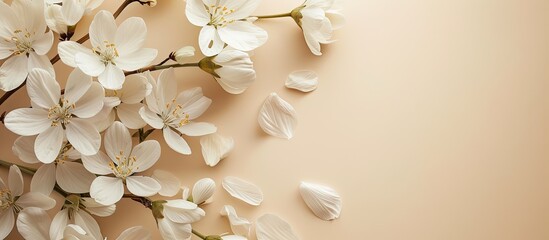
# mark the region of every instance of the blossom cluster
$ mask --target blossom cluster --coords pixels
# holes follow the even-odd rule
[[[212,75],[222,89],[231,94],[242,94],[257,78],[249,52],[263,45],[268,40],[268,33],[256,24],[257,19],[272,18],[252,15],[260,4],[259,0],[216,1],[206,0],[187,0],[185,14],[191,23],[202,28],[198,37],[199,49],[205,58],[195,63],[186,61],[196,53],[193,47],[188,46],[172,52],[161,64],[152,64],[158,56],[158,50],[145,46],[148,31],[145,21],[138,17],[127,18],[118,26],[115,20],[124,8],[133,3],[154,7],[157,0],[125,0],[115,13],[98,9],[104,0],[13,0],[10,4],[0,1],[0,58],[3,62],[0,68],[0,89],[6,92],[0,104],[25,84],[31,107],[15,109],[2,116],[2,122],[7,129],[20,136],[13,145],[13,152],[23,163],[39,166],[35,169],[14,165],[10,166],[7,184],[0,178],[0,239],[8,236],[15,225],[24,239],[104,239],[99,226],[92,215],[103,217],[112,216],[121,198],[130,198],[149,208],[164,239],[189,239],[193,233],[202,238],[207,238],[192,230],[192,225],[206,215],[201,206],[211,201],[215,184],[211,179],[205,178],[197,182],[192,189],[184,189],[176,176],[167,171],[157,170],[150,176],[143,174],[161,159],[161,143],[148,138],[153,131],[161,131],[165,143],[178,154],[189,155],[193,152],[184,138],[201,137],[202,154],[207,165],[214,166],[234,148],[234,139],[217,134],[215,124],[198,120],[211,105],[212,100],[204,95],[200,86],[178,92],[175,69],[182,67],[195,67]],[[332,32],[344,23],[337,0],[309,0],[290,12],[279,16],[293,18],[303,32],[305,41],[313,54],[321,56],[320,45],[332,42]],[[327,221],[339,216],[339,197],[336,192],[305,183],[303,197],[316,215]],[[295,117],[291,112],[280,117],[279,107],[292,108],[274,94],[266,103],[275,107],[261,112],[260,125],[270,135],[291,138],[293,124],[280,125],[277,121]],[[226,178],[222,186],[233,196],[253,205],[259,205],[263,198],[261,190],[251,183],[237,178]],[[231,222],[232,235],[211,236],[207,239],[248,239],[251,222],[237,216],[234,207],[227,206],[221,211]],[[257,234],[259,239],[279,239],[271,232],[287,223],[275,216],[267,215],[257,221]],[[314,90],[316,86],[310,75],[293,74],[291,88]],[[136,226],[122,232],[118,239],[151,239],[149,230]],[[95,14],[85,37],[74,41],[76,27],[85,16]],[[73,69],[61,88],[53,65],[59,61]],[[57,207],[51,194],[61,194],[65,200],[52,219],[46,211]],[[23,191],[23,173],[32,174],[29,193]],[[57,55],[49,60],[47,55],[57,48]],[[326,204],[334,205],[327,212]],[[318,204],[319,199],[330,200]],[[90,48],[83,44],[88,39]]]

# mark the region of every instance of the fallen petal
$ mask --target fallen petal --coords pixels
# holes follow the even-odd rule
[[[214,193],[216,185],[214,181],[215,180],[213,180],[209,178],[205,178],[196,182],[193,188],[192,193],[193,202],[197,204],[201,204],[205,203],[210,199],[211,199]]]
[[[337,192],[333,189],[325,186],[310,183],[302,182],[300,186],[300,192],[303,199],[307,205],[313,212],[319,218],[327,221],[337,219],[340,215],[342,204],[341,198]]]
[[[294,136],[294,131],[297,124],[297,116],[294,108],[288,103],[281,98],[275,93],[271,93],[264,103],[260,111],[258,119],[259,124],[262,129],[268,134],[277,137],[281,138],[290,139]]]
[[[228,205],[225,205],[222,209],[220,213],[222,216],[226,216],[229,220],[230,225],[231,227],[231,231],[236,235],[248,237],[250,234],[251,226],[251,222],[248,220],[244,218],[240,217],[236,214],[236,210],[232,206]]]
[[[293,72],[289,75],[287,80],[285,84],[287,88],[294,89],[304,92],[309,92],[313,91],[317,88],[318,84],[318,76],[314,71],[304,70],[300,70],[302,71],[297,71]]]
[[[240,179],[236,177],[231,177],[229,176],[224,179],[222,183],[223,188],[232,196],[245,202],[251,205],[258,206],[263,200],[263,193],[260,188],[253,184],[247,181]]]
[[[228,156],[229,152],[234,148],[234,140],[231,138],[225,137],[219,134],[215,133],[209,135],[203,136],[200,141],[202,148],[202,153],[205,161],[208,166],[213,167],[217,165],[221,160]]]
[[[271,214],[265,214],[259,218],[256,222],[256,234],[258,240],[297,240],[299,239],[289,224],[278,216]]]

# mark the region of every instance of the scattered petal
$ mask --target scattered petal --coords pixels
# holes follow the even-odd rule
[[[263,193],[260,188],[253,184],[247,181],[240,179],[236,177],[231,177],[229,176],[224,179],[222,183],[223,188],[232,196],[245,202],[251,205],[258,206],[263,200]]]
[[[259,124],[264,131],[268,134],[276,137],[290,139],[294,136],[294,130],[297,124],[297,118],[296,113],[293,107],[288,103],[281,98],[275,93],[271,93],[264,103],[260,111],[258,119]]]
[[[202,154],[207,165],[211,167],[215,166],[223,159],[228,156],[229,152],[234,148],[234,140],[231,138],[225,137],[219,134],[214,133],[209,135],[203,136],[200,141],[202,148]]]
[[[252,225],[250,221],[244,218],[240,217],[237,216],[236,211],[233,207],[229,205],[225,205],[221,211],[220,214],[223,216],[227,216],[229,220],[229,222],[231,226],[231,230],[234,234],[247,237],[250,235],[251,227]]]
[[[207,203],[209,199],[211,199],[214,193],[216,185],[214,181],[215,180],[213,180],[209,178],[204,178],[196,182],[193,188],[192,193],[193,202],[197,204],[200,204]]]
[[[300,186],[300,192],[303,199],[307,205],[313,212],[316,216],[322,219],[327,221],[337,219],[340,214],[342,206],[341,198],[337,192],[333,189],[325,186],[310,183],[302,182]]]
[[[316,73],[312,71],[304,70],[300,71],[296,71],[291,73],[288,78],[285,84],[287,88],[294,89],[304,92],[309,92],[313,91],[317,88],[318,82],[318,77]]]
[[[289,224],[278,216],[271,214],[265,214],[256,221],[256,234],[258,240],[297,240],[299,239]]]

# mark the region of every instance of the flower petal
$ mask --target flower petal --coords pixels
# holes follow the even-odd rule
[[[137,226],[124,230],[121,234],[116,240],[148,240],[152,239],[151,233],[148,230],[141,226]]]
[[[189,89],[182,92],[178,95],[176,101],[180,104],[183,111],[184,112],[189,115],[189,119],[192,120],[196,119],[204,113],[212,103],[212,100],[208,98],[203,96],[202,88],[198,87],[194,87],[196,88]]]
[[[89,118],[94,116],[102,110],[104,103],[105,92],[102,86],[98,82],[93,82],[89,89],[75,104],[75,109],[73,110],[73,114],[81,118]]]
[[[256,222],[256,234],[258,240],[297,240],[299,239],[289,224],[278,216],[271,214],[265,214],[259,218]]]
[[[177,199],[175,200],[168,200],[166,204],[164,205],[164,209],[163,213],[165,217],[166,217],[172,221],[178,223],[184,223],[184,224],[197,222],[205,216],[205,212],[195,204],[181,199]]]
[[[104,72],[102,72],[98,77],[98,81],[107,89],[116,90],[121,89],[124,82],[125,76],[123,70],[118,67],[110,63],[105,67]]]
[[[201,30],[199,36],[199,45],[202,52],[205,56],[213,56],[221,52],[225,44],[218,33],[218,30],[214,27],[209,25],[205,25]]]
[[[136,17],[130,17],[125,20],[118,28],[116,32],[115,43],[118,51],[124,54],[128,53],[132,53],[142,48],[145,42],[147,33],[147,28],[145,22],[142,18]]]
[[[187,18],[193,25],[202,27],[208,24],[210,20],[210,16],[206,10],[204,2],[201,0],[187,0],[185,12]]]
[[[54,126],[49,128],[45,131],[39,134],[36,139],[34,147],[36,156],[41,162],[46,163],[51,163],[56,160],[62,147],[65,134],[61,126]]]
[[[89,235],[93,236],[95,240],[96,239],[103,239],[98,223],[96,221],[91,215],[84,211],[75,211],[74,218],[74,223],[79,226],[81,226],[84,231]]]
[[[99,150],[101,142],[101,136],[97,130],[92,124],[87,121],[83,119],[73,118],[70,123],[66,127],[66,135],[68,140],[77,151],[84,155],[92,155],[96,154]]]
[[[250,221],[244,218],[240,217],[236,214],[236,211],[233,206],[229,205],[225,205],[221,211],[220,213],[222,216],[226,216],[228,217],[232,232],[237,235],[244,236],[248,237],[250,235],[251,227],[252,225]]]
[[[117,157],[117,156],[121,155],[125,157],[129,157],[131,153],[132,149],[132,140],[129,131],[121,122],[116,121],[106,130],[104,138],[105,144],[104,142],[106,152],[110,159],[114,161]]]
[[[61,95],[61,90],[59,85],[52,75],[46,71],[42,69],[34,69],[29,73],[27,90],[30,98],[33,104],[33,106],[37,106],[46,109],[48,109],[59,104],[59,100]]]
[[[313,71],[304,70],[300,71],[296,71],[291,73],[288,78],[285,84],[287,88],[294,89],[304,92],[309,92],[313,91],[317,88],[318,82],[318,75]]]
[[[69,222],[69,217],[68,208],[65,208],[57,213],[54,217],[50,226],[49,233],[50,239],[63,239],[63,233]]]
[[[206,202],[210,199],[211,199],[215,191],[216,184],[215,183],[211,178],[205,178],[201,179],[195,183],[192,190],[192,194],[193,202],[200,205]]]
[[[90,188],[90,196],[96,201],[101,204],[105,205],[109,205],[117,203],[122,197],[124,193],[124,186],[122,180],[118,178],[111,177],[99,176],[93,182]]]
[[[50,128],[51,124],[51,120],[47,118],[48,113],[46,110],[35,108],[22,108],[11,111],[7,114],[4,120],[5,126],[11,131],[19,135],[26,136],[31,136],[36,135]]]
[[[88,235],[85,230],[80,227],[80,226],[72,224],[68,224],[65,228],[62,235],[63,239],[74,240],[97,240],[92,236]]]
[[[276,137],[290,139],[294,136],[294,131],[297,124],[297,115],[293,107],[288,103],[281,98],[275,93],[271,93],[271,94],[265,101],[260,111],[258,119],[259,124],[264,131],[268,134]]]
[[[37,192],[29,192],[24,194],[17,200],[16,204],[21,207],[24,208],[31,207],[35,207],[40,208],[46,210],[52,209],[56,205],[56,201],[53,199],[41,193]]]
[[[236,177],[228,176],[223,179],[222,185],[225,190],[232,196],[245,202],[251,205],[259,206],[263,200],[263,193],[259,187],[250,182],[241,179]]]
[[[24,188],[22,174],[20,170],[16,165],[12,165],[9,169],[8,180],[8,187],[10,191],[13,196],[21,196],[23,193],[23,186]]]
[[[34,69],[42,69],[48,72],[53,77],[55,77],[55,71],[50,61],[46,55],[38,55],[34,52],[30,52],[29,54],[28,52],[28,62],[27,67],[29,72],[33,70]]]
[[[0,212],[0,238],[4,239],[9,235],[12,230],[15,223],[15,221],[14,214],[12,208],[8,208]]]
[[[18,138],[17,138],[12,148],[13,153],[20,159],[24,162],[27,163],[31,164],[40,163],[40,162],[36,156],[34,149],[34,145],[36,137],[28,137],[22,136]]]
[[[109,205],[103,205],[98,203],[92,198],[81,198],[82,203],[85,207],[88,212],[92,214],[97,216],[104,217],[110,216],[114,213],[116,209],[116,205],[115,204]]]
[[[263,45],[268,39],[268,35],[266,31],[261,28],[256,26],[252,23],[247,21],[236,21],[222,28],[218,28],[218,33],[223,42],[227,43],[230,46],[238,50],[245,51],[250,51],[255,49]]]
[[[161,190],[157,193],[162,196],[172,197],[176,195],[179,191],[181,186],[181,183],[179,179],[174,175],[170,172],[156,169],[158,170],[154,170],[153,174],[151,177],[157,181],[161,186]]]
[[[92,84],[92,77],[87,75],[78,68],[75,68],[70,74],[67,81],[65,88],[64,98],[70,103],[75,103],[84,96],[89,89]]]
[[[46,55],[50,50],[53,44],[54,40],[53,32],[49,31],[41,35],[33,41],[32,46],[32,47],[37,55]]]
[[[82,158],[82,162],[84,167],[90,172],[96,174],[102,175],[106,175],[112,173],[112,171],[109,165],[111,163],[111,159],[104,153],[100,150],[98,153],[94,155],[88,156],[83,155]]]
[[[223,136],[219,134],[214,133],[209,135],[204,136],[200,139],[200,143],[202,148],[202,154],[207,165],[213,167],[217,165],[223,158],[227,157],[230,152],[234,147],[234,142],[233,138],[228,138]]]
[[[117,67],[123,70],[128,71],[133,71],[144,67],[148,65],[155,59],[158,54],[158,50],[149,48],[142,48],[144,49],[139,49],[131,53],[127,54],[121,55],[115,60]]]
[[[152,89],[152,85],[148,81],[146,77],[140,74],[138,75],[131,75],[127,77],[122,87],[121,92],[122,92],[120,98],[121,102],[128,104],[136,104],[141,102],[145,97],[151,93]]]
[[[192,228],[190,224],[185,224],[177,223],[173,222],[166,218],[161,218],[163,219],[157,219],[157,220],[159,231],[162,237],[162,239],[167,240],[176,240],[189,239],[192,235],[191,230],[192,232]]]
[[[82,52],[87,52],[91,53],[91,50],[74,41],[61,41],[58,45],[58,52],[61,59],[65,64],[71,67],[76,67],[75,57],[77,53]]]
[[[102,73],[106,71],[106,67],[105,65],[101,60],[99,56],[90,51],[81,51],[74,54],[74,61],[77,67],[81,69],[84,73],[90,76],[96,77],[101,75]]]
[[[49,196],[53,190],[56,182],[56,164],[43,164],[36,172],[33,176],[31,181],[30,190],[32,192],[36,192],[41,193],[47,196]]]
[[[49,240],[49,232],[51,221],[50,217],[45,210],[38,208],[24,208],[19,214],[17,220],[17,227],[18,231],[24,239]]]
[[[150,108],[142,107],[139,111],[139,113],[143,120],[152,127],[156,129],[162,129],[164,126],[163,120],[155,113],[150,110],[148,109]]]
[[[160,100],[164,102],[158,107],[162,108],[165,107],[164,105],[172,102],[176,98],[177,94],[177,85],[175,75],[175,71],[173,68],[169,68],[169,69],[161,71],[159,75],[157,84],[156,97],[161,99]]]
[[[133,165],[135,172],[141,172],[146,170],[153,166],[158,160],[160,158],[161,150],[160,144],[155,140],[148,140],[139,144],[132,149],[131,155],[136,157],[136,160]]]
[[[217,127],[214,125],[210,123],[202,122],[192,122],[177,128],[179,132],[188,136],[202,136],[214,133],[217,131]]]
[[[114,17],[110,12],[104,10],[100,10],[95,16],[90,26],[89,31],[90,39],[93,47],[104,47],[105,43],[111,44],[115,43],[115,39],[117,30],[117,28]]]
[[[62,10],[63,16],[68,26],[73,26],[77,24],[80,21],[84,14],[86,9],[84,4],[81,4],[80,1],[76,0],[64,0],[62,6]]]
[[[341,210],[342,205],[341,198],[337,192],[333,189],[325,186],[304,182],[302,182],[300,186],[300,192],[303,199],[307,205],[313,212],[316,216],[326,221],[333,220],[339,217]]]
[[[25,80],[28,74],[28,58],[24,55],[16,55],[18,56],[13,56],[9,58],[4,62],[0,68],[0,89],[4,91],[10,91],[20,86]]]
[[[168,127],[167,127],[163,129],[163,135],[166,142],[173,150],[181,154],[187,155],[191,155],[191,150],[187,142],[177,133],[170,128]]]
[[[56,180],[60,187],[64,190],[71,193],[86,193],[90,191],[90,187],[92,183],[96,176],[85,169],[83,165],[79,163],[66,161],[62,163],[58,164],[56,171]]]
[[[139,110],[144,107],[144,105],[140,103],[134,104],[129,104],[121,103],[116,109],[117,114],[121,122],[127,127],[131,129],[137,129],[145,127],[147,124],[142,118],[139,113]]]
[[[126,178],[126,185],[129,191],[133,194],[138,196],[147,197],[155,195],[161,189],[161,185],[155,180],[152,178],[144,176],[130,176]]]

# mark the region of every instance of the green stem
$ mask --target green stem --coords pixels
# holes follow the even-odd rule
[[[198,237],[202,239],[206,239],[206,236],[200,233],[193,229],[192,228],[192,233]]]
[[[288,17],[292,17],[291,12],[287,13],[279,14],[270,15],[256,16],[253,16],[259,18],[257,19],[262,19],[279,18]]]
[[[171,68],[194,67],[198,67],[199,65],[199,63],[188,63],[184,64],[180,64],[160,65],[154,65],[136,70],[134,71],[126,72],[125,74],[126,76],[135,74],[142,73],[148,71],[154,71]]]
[[[18,166],[22,173],[24,173],[30,175],[35,175],[33,174],[37,171],[34,169],[30,168],[16,164],[12,163],[2,160],[0,160],[0,166],[4,167],[8,169],[13,165]]]

